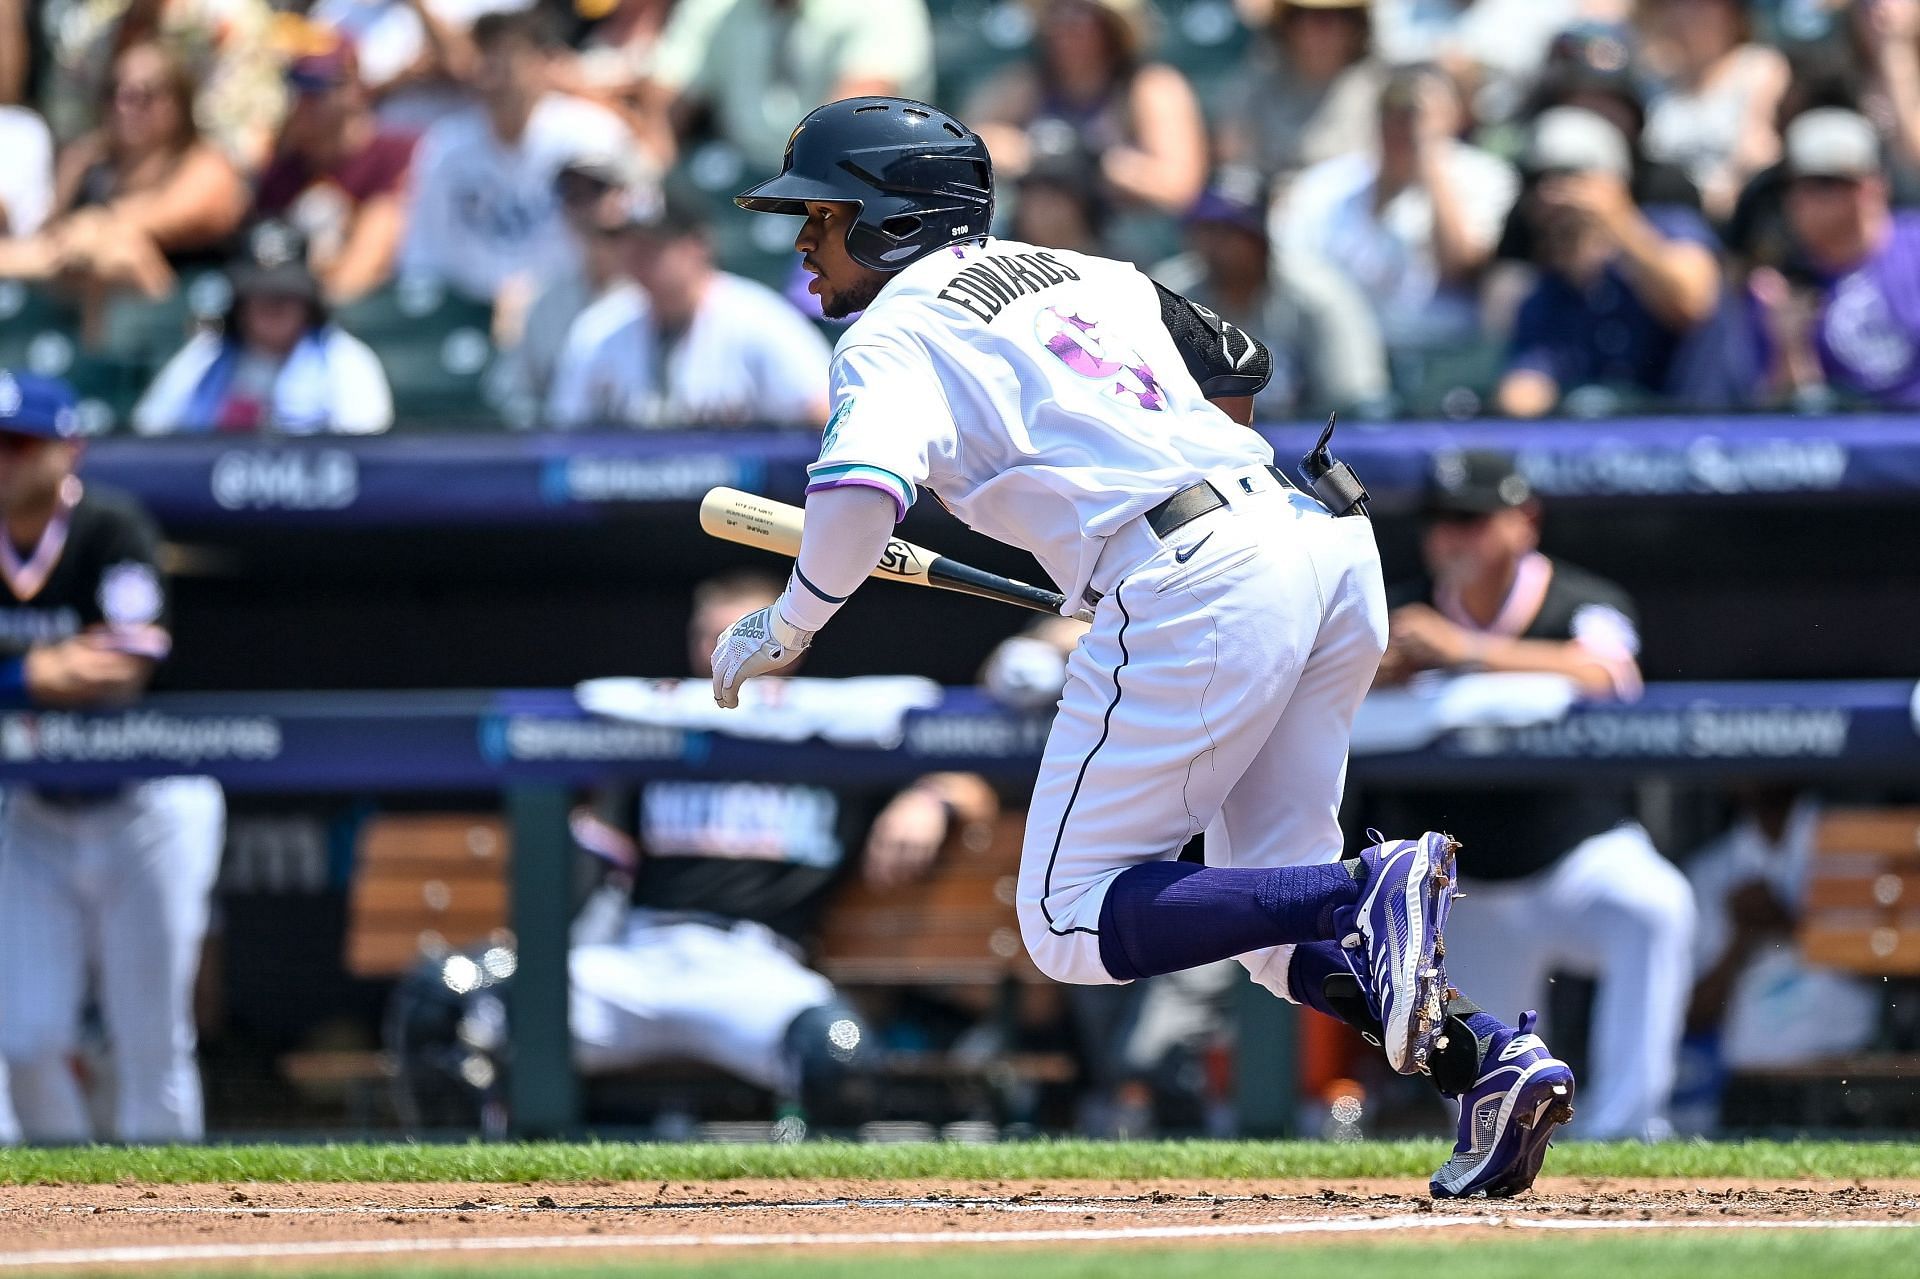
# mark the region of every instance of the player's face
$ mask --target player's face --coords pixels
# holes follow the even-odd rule
[[[847,248],[847,236],[858,208],[849,202],[808,202],[806,220],[795,240],[795,249],[802,254],[802,266],[813,275],[807,290],[820,298],[822,312],[827,318],[840,319],[866,308],[889,277],[855,262]]]
[[[1423,557],[1435,581],[1459,589],[1488,579],[1503,580],[1510,575],[1519,559],[1537,545],[1537,528],[1532,507],[1522,506],[1480,515],[1456,514],[1428,518],[1422,542]]]
[[[0,432],[0,511],[37,507],[51,501],[74,468],[78,450],[75,445],[28,435]]]

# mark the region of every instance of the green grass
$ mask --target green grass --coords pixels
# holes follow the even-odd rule
[[[1175,1142],[1107,1143],[1067,1140],[981,1146],[949,1144],[865,1145],[832,1142],[780,1145],[589,1143],[274,1145],[0,1150],[0,1184],[45,1183],[279,1181],[471,1182],[696,1181],[755,1178],[1033,1179],[1425,1178],[1444,1158],[1444,1147],[1433,1140],[1337,1145],[1309,1142]],[[1570,1143],[1555,1150],[1549,1173],[1612,1177],[1751,1178],[1920,1178],[1920,1144],[1816,1142],[1639,1144]]]
[[[1696,1235],[1564,1238],[1520,1235],[1498,1241],[1322,1244],[1262,1240],[1231,1248],[1075,1249],[945,1249],[917,1254],[910,1263],[914,1279],[972,1279],[989,1272],[997,1279],[1272,1279],[1276,1276],[1362,1276],[1366,1279],[1432,1279],[1437,1272],[1470,1275],[1475,1279],[1615,1279],[1625,1275],[1637,1279],[1798,1279],[1879,1279],[1910,1272],[1915,1242],[1910,1231],[1702,1233]],[[708,1262],[655,1264],[639,1258],[578,1264],[520,1263],[521,1255],[505,1254],[460,1266],[368,1267],[291,1271],[276,1264],[271,1273],[284,1279],[455,1279],[480,1273],[511,1274],[517,1279],[606,1279],[642,1275],[649,1279],[898,1279],[903,1263],[898,1253],[863,1259],[845,1253],[797,1258],[755,1253]]]

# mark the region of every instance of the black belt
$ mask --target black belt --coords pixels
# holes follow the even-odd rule
[[[31,785],[24,788],[45,806],[71,811],[93,808],[123,800],[132,788],[132,783],[109,783],[97,786],[77,787],[60,787]]]
[[[1204,515],[1227,505],[1227,500],[1210,481],[1202,480],[1181,489],[1145,513],[1144,518],[1154,533],[1164,541],[1179,529]],[[1266,469],[1283,490],[1294,487],[1277,467],[1269,464]]]

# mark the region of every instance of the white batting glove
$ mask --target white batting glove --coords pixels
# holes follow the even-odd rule
[[[784,620],[775,606],[768,606],[739,619],[721,634],[712,656],[712,679],[715,702],[722,708],[732,709],[738,706],[739,688],[750,678],[781,669],[795,661],[812,641],[813,632],[799,630]]]

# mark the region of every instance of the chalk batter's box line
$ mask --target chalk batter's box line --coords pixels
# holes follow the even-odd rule
[[[388,1240],[356,1240],[245,1244],[157,1245],[0,1253],[0,1268],[46,1267],[445,1253],[570,1250],[625,1250],[705,1248],[779,1248],[1085,1243],[1221,1239],[1322,1234],[1370,1234],[1393,1230],[1480,1227],[1569,1231],[1608,1230],[1803,1230],[1914,1229],[1920,1222],[1878,1220],[1549,1220],[1489,1215],[1406,1214],[1382,1218],[1346,1218],[1243,1224],[967,1232],[963,1231],[681,1236],[547,1236]]]

